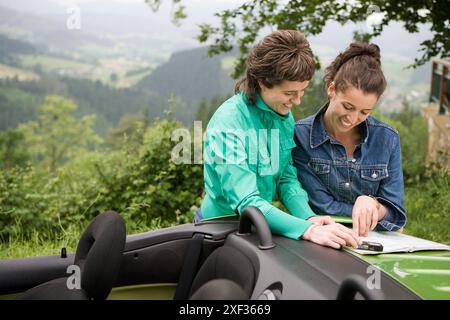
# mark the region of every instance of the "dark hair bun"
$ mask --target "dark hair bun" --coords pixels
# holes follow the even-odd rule
[[[345,51],[340,53],[331,64],[325,70],[324,82],[327,88],[328,88],[332,81],[339,82],[338,89],[344,90],[349,84],[355,86],[363,86],[360,88],[367,92],[374,92],[381,95],[385,88],[386,82],[381,67],[380,49],[378,45],[371,43],[353,42]],[[368,72],[373,76],[377,79],[370,79]]]
[[[352,58],[357,56],[361,56],[365,55],[370,56],[374,58],[378,61],[380,61],[380,51],[379,47],[375,44],[370,43],[372,44],[357,42],[353,42],[345,52],[348,55],[343,59],[345,59],[344,63],[348,60]]]

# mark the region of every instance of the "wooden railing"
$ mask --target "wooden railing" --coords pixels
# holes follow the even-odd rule
[[[439,114],[448,114],[450,111],[450,76],[449,72],[450,64],[450,60],[438,59],[434,59],[432,62],[432,71],[431,80],[430,95],[429,99],[431,103],[433,101],[439,104]]]

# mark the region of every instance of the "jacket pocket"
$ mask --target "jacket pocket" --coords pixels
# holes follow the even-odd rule
[[[262,198],[266,199],[268,201],[272,201],[273,198],[276,191],[275,181],[274,180],[274,176],[276,172],[274,172],[273,163],[267,160],[265,161],[259,161],[257,167],[257,182],[258,190]]]
[[[293,139],[285,139],[281,144],[281,149],[283,150],[287,150],[289,153],[295,146],[296,148],[296,145]]]
[[[387,168],[387,165],[372,165],[368,166],[362,166],[361,169],[361,178],[365,180],[374,181],[379,181],[389,176]]]
[[[331,167],[331,161],[327,160],[315,159],[311,159],[308,164],[308,165],[317,175],[328,174],[330,173]]]
[[[376,195],[380,182],[385,178],[389,177],[389,173],[387,167],[387,165],[383,164],[377,165],[371,165],[361,166],[361,184],[362,190],[364,194]]]
[[[327,189],[329,186],[330,175],[331,169],[331,161],[329,160],[315,159],[313,158],[308,161],[308,166],[311,170],[320,180],[326,187]]]
[[[267,176],[274,175],[274,169],[271,162],[266,163],[264,162],[259,162],[258,165],[257,171],[259,176]]]

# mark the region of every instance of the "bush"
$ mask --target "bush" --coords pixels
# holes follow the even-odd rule
[[[171,159],[171,152],[175,144],[171,139],[172,130],[182,127],[180,123],[170,120],[156,121],[154,125],[148,129],[144,136],[144,142],[139,151],[122,149],[122,168],[104,165],[103,167],[96,166],[102,181],[103,191],[102,201],[111,208],[126,215],[132,221],[141,221],[146,224],[153,219],[159,218],[163,221],[176,222],[190,222],[192,217],[190,210],[192,206],[200,203],[203,185],[202,165],[175,165]]]
[[[450,244],[450,233],[448,232],[450,223],[450,174],[445,171],[434,171],[419,184],[406,188],[405,195],[405,204],[408,214],[407,219],[407,224],[405,228],[405,233],[420,237],[434,241]]]
[[[407,185],[419,183],[426,173],[426,161],[427,149],[428,133],[425,120],[420,114],[410,110],[410,109],[406,107],[403,111],[398,114],[391,115],[389,118],[381,116],[379,118],[393,127],[399,132],[402,156],[402,163],[405,185]]]
[[[121,150],[105,151],[84,151],[57,169],[54,174],[31,164],[24,168],[16,167],[12,169],[0,171],[0,237],[4,242],[13,234],[17,235],[19,230],[22,238],[29,238],[34,232],[39,232],[44,240],[74,225],[81,231],[98,214],[107,210],[116,210],[126,219],[128,233],[145,230],[146,226],[167,226],[176,223],[192,222],[193,216],[190,207],[200,204],[203,187],[202,165],[175,165],[171,160],[171,151],[175,144],[171,139],[172,131],[181,126],[179,122],[170,119],[156,121],[147,131],[144,136],[144,142],[141,147],[130,149],[126,144]]]

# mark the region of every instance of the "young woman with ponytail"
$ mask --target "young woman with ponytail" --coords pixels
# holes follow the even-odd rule
[[[374,44],[352,43],[344,52],[340,53],[325,71],[324,81],[328,96],[328,101],[317,114],[296,122],[294,138],[296,145],[293,151],[294,164],[297,169],[298,178],[304,189],[308,192],[310,206],[316,214],[344,215],[352,217],[353,229],[361,236],[366,236],[371,229],[394,231],[401,229],[406,224],[406,214],[404,206],[404,189],[399,135],[396,130],[370,115],[376,103],[386,88],[386,81],[381,68],[379,47]],[[308,230],[304,236],[308,237]]]

